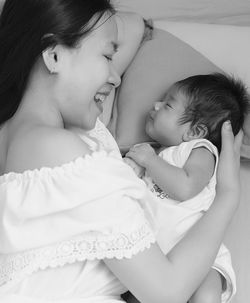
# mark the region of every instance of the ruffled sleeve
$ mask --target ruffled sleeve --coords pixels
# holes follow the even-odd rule
[[[177,146],[173,146],[165,149],[158,155],[160,156],[165,160],[171,164],[178,167],[183,167],[185,164],[191,153],[193,149],[201,147],[204,147],[210,151],[216,158],[216,163],[218,159],[218,153],[217,149],[211,142],[206,139],[201,138],[203,139],[195,139],[187,142],[183,142],[179,145]]]
[[[1,177],[1,189],[0,230],[1,245],[0,250],[0,264],[1,284],[11,279],[11,275],[31,272],[48,267],[54,267],[68,263],[87,259],[120,258],[129,257],[148,247],[155,241],[153,230],[146,219],[143,209],[140,204],[141,200],[146,198],[147,193],[144,183],[138,179],[130,168],[119,159],[103,151],[92,154],[55,168],[43,168],[39,170],[27,171],[22,174],[11,173]]]

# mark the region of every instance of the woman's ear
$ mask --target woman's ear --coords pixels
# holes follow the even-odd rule
[[[42,54],[43,59],[44,63],[48,70],[51,74],[59,72],[58,71],[58,63],[59,57],[58,50],[58,46],[54,46],[56,47],[51,47],[44,50]]]
[[[187,142],[192,140],[195,139],[204,138],[206,137],[208,133],[208,129],[207,126],[201,123],[200,124],[196,124],[187,129],[185,133],[183,135],[183,141]]]

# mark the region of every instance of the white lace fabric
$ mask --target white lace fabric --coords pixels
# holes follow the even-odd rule
[[[78,261],[92,260],[96,259],[113,258],[121,259],[124,258],[130,258],[138,252],[150,247],[150,244],[154,242],[155,240],[150,227],[146,223],[129,234],[115,234],[107,235],[92,233],[94,234],[88,233],[66,241],[45,247],[26,251],[22,253],[4,256],[0,263],[0,286],[8,282],[22,280],[26,275],[30,275],[38,270],[43,270],[49,267],[53,268]]]

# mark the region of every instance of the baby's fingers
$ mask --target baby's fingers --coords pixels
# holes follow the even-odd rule
[[[133,151],[129,150],[131,151],[127,152],[125,156],[129,158],[132,158],[133,154],[134,154]]]

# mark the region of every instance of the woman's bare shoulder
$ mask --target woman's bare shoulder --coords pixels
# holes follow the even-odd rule
[[[13,138],[9,146],[6,164],[6,172],[16,172],[21,173],[27,170],[39,169],[43,167],[56,167],[69,162],[79,157],[90,153],[88,146],[79,136],[67,130],[63,129],[44,126],[35,126],[34,128],[27,130],[20,130]]]

